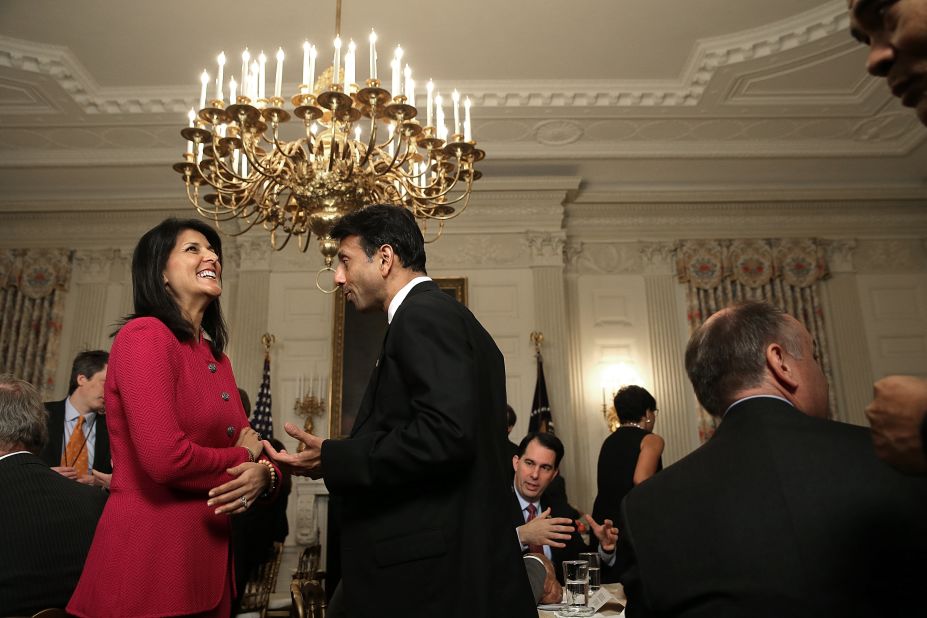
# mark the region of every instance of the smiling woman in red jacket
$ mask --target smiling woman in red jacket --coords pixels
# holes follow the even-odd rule
[[[96,532],[82,576],[66,610],[73,615],[93,618],[195,615],[228,617],[234,584],[231,569],[229,515],[247,510],[256,499],[273,493],[278,471],[262,454],[260,439],[247,423],[229,361],[223,353],[227,334],[218,299],[221,293],[221,238],[203,221],[168,219],[145,234],[136,246],[132,263],[134,312],[122,325],[112,346],[105,389],[105,401],[113,461],[112,491]]]

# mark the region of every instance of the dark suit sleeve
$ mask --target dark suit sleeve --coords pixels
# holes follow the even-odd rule
[[[61,464],[64,416],[64,400],[52,402],[45,402],[44,406],[48,414],[47,424],[48,434],[48,439],[39,456],[45,463],[51,467],[55,467]]]
[[[400,391],[405,393],[408,401],[398,401],[398,397],[378,405],[408,407],[404,409],[392,408],[390,417],[400,420],[388,428],[383,428],[345,440],[325,440],[322,449],[322,465],[327,487],[334,492],[401,485],[439,476],[468,465],[474,457],[477,416],[482,412],[478,404],[481,385],[478,376],[479,364],[488,360],[478,358],[464,316],[436,303],[416,302],[400,308],[401,318],[394,319],[386,346],[382,380],[402,380]],[[376,396],[383,397],[383,387]]]
[[[626,557],[623,567],[623,572],[617,575],[622,584],[628,601],[626,612],[627,618],[646,618],[654,615],[645,604],[642,581],[636,559],[632,528],[630,524],[627,509],[627,499],[621,501],[619,522],[620,528],[619,544]]]

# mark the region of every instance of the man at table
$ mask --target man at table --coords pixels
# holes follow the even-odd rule
[[[577,559],[579,553],[591,551],[577,531],[569,514],[573,511],[563,500],[545,500],[545,492],[559,472],[559,464],[564,454],[563,444],[553,433],[528,433],[519,445],[517,453],[513,458],[514,478],[512,496],[512,517],[523,551],[542,554],[551,560],[558,580],[563,584],[562,561]],[[609,565],[614,561],[617,532],[609,519],[600,524],[587,515],[586,519],[592,531],[599,540],[599,554],[602,565]]]
[[[763,302],[744,302],[715,313],[693,333],[686,350],[685,366],[699,402],[712,415],[724,419],[708,443],[629,493],[623,504],[622,541],[636,554],[637,562],[622,579],[628,599],[628,616],[673,616],[683,618],[710,616],[895,617],[923,615],[923,585],[927,577],[927,480],[903,476],[877,459],[867,429],[829,420],[828,388],[811,335],[795,318]]]

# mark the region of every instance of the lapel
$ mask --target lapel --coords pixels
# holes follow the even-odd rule
[[[390,325],[387,326],[376,364],[359,407],[358,413],[351,431],[349,437],[355,437],[360,429],[371,418],[375,405],[375,398],[381,370],[384,359],[386,345],[390,330]],[[393,317],[393,324],[403,313],[403,309],[408,306],[409,299],[416,295],[432,289],[439,289],[437,285],[430,281],[426,281],[416,285],[411,289]]]
[[[349,437],[355,437],[360,428],[370,417],[373,411],[374,405],[374,399],[379,380],[381,365],[384,360],[384,356],[386,341],[390,329],[388,324],[386,329],[376,363],[367,386],[351,431]]]

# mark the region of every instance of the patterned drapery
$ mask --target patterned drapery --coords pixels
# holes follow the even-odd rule
[[[19,250],[0,249],[0,373],[10,373],[33,384],[44,394],[52,391],[58,364],[60,336],[65,296],[70,282],[73,252],[62,250],[40,249]]]
[[[828,274],[824,245],[816,239],[749,239],[745,240],[701,240],[681,241],[676,248],[677,275],[680,282],[687,285],[687,315],[691,333],[712,314],[734,302],[742,300],[766,300],[799,320],[817,341],[825,375],[832,384],[831,369],[819,285]],[[704,443],[713,433],[719,422],[699,407],[699,437]],[[832,417],[834,413],[833,394],[830,398]]]

